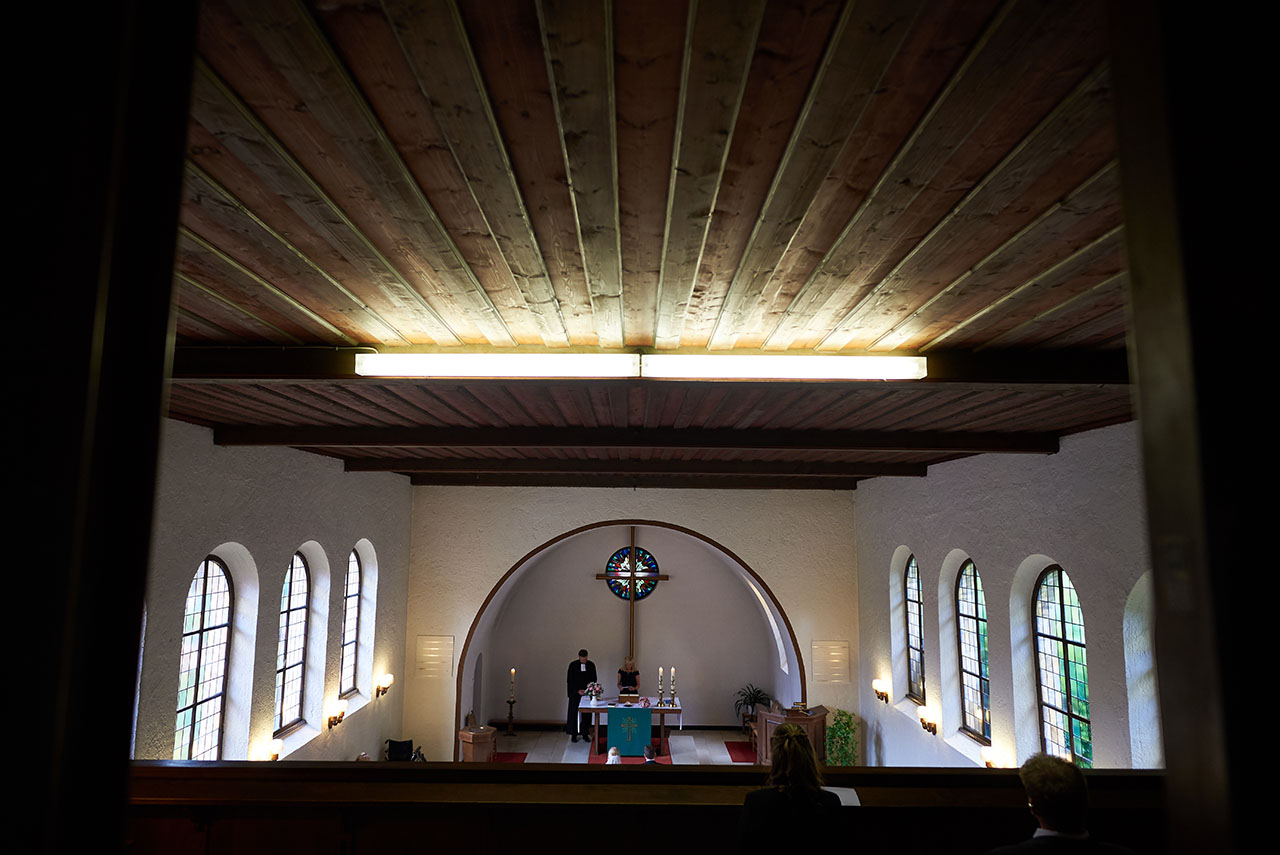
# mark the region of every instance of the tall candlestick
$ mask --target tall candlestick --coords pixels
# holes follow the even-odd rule
[[[658,704],[661,705],[663,697],[663,676],[664,672],[662,667],[659,667],[658,686]]]

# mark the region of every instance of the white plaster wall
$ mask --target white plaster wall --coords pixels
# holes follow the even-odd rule
[[[860,598],[860,709],[866,722],[867,762],[877,765],[976,765],[977,744],[959,732],[958,700],[943,701],[942,677],[956,667],[942,655],[954,656],[954,639],[943,643],[940,632],[954,633],[954,622],[941,625],[951,607],[940,602],[943,588],[949,592],[956,568],[946,561],[955,549],[972,558],[982,577],[988,611],[993,745],[1011,766],[1039,748],[1032,651],[1023,625],[1011,626],[1012,615],[1028,612],[1025,589],[1015,585],[1015,576],[1028,577],[1049,559],[1065,568],[1081,598],[1086,628],[1096,767],[1133,766],[1125,668],[1124,608],[1131,589],[1149,567],[1137,423],[1131,423],[1066,437],[1057,455],[985,455],[933,466],[925,479],[877,479],[862,483],[854,495]],[[915,554],[923,577],[926,692],[930,712],[939,719],[939,737],[928,735],[917,725],[915,704],[907,700],[901,646],[893,637],[902,634],[901,582],[892,580],[908,550]],[[878,703],[869,685],[877,677],[893,680],[891,704]],[[1015,692],[1014,667],[1023,679]]]
[[[412,569],[408,603],[406,653],[411,669],[416,635],[452,635],[455,640],[454,673],[467,633],[485,598],[505,573],[528,554],[559,535],[593,522],[627,519],[657,520],[697,531],[737,555],[763,579],[790,618],[807,670],[811,640],[849,639],[854,652],[853,673],[857,673],[858,583],[853,562],[851,493],[821,491],[752,491],[414,487],[412,535]],[[455,678],[406,676],[404,731],[423,747],[428,759],[450,759],[454,749]],[[544,647],[530,638],[531,660],[545,663],[548,705],[563,696],[563,670],[581,645],[591,648],[594,641],[552,637]],[[808,703],[853,709],[858,697],[852,684],[814,684],[808,673]],[[694,691],[691,677],[701,669],[724,666],[707,656],[703,665],[698,650],[671,651],[679,666],[681,695]],[[675,577],[654,594],[680,597],[683,570],[658,556],[663,568]],[[594,580],[608,552],[581,567],[583,594],[605,583]],[[595,659],[603,676],[617,671],[606,641]],[[541,689],[535,680],[521,680],[520,697]],[[641,661],[649,686],[660,662]],[[502,674],[510,665],[486,659],[486,669]],[[552,614],[548,622],[559,627],[565,617]],[[722,713],[708,713],[708,719],[719,721]]]
[[[665,668],[667,692],[671,666],[678,666],[678,691],[687,709],[685,725],[734,725],[733,694],[749,681],[772,690],[778,683],[779,660],[769,624],[757,602],[721,553],[703,541],[671,529],[638,526],[637,545],[655,556],[663,573],[672,576],[636,605],[636,647],[641,689],[650,696],[656,693],[658,666]],[[628,605],[594,577],[614,551],[629,544],[629,526],[612,526],[590,530],[558,543],[536,557],[513,584],[481,649],[485,656],[482,720],[506,717],[510,667],[518,669],[518,715],[521,720],[556,721],[566,718],[565,669],[580,647],[586,647],[609,694],[616,692],[617,672],[627,651]],[[784,697],[786,704],[798,698]]]
[[[182,616],[185,596],[198,563],[217,548],[226,556],[236,583],[235,608],[246,627],[237,626],[231,666],[233,676],[245,685],[235,687],[224,731],[224,759],[246,759],[270,743],[274,714],[274,683],[279,603],[285,570],[293,553],[301,548],[315,572],[319,563],[332,568],[328,586],[312,585],[325,598],[312,613],[328,614],[323,624],[309,627],[309,655],[323,653],[308,666],[307,727],[286,742],[289,759],[350,759],[363,750],[378,758],[383,739],[400,737],[403,697],[397,694],[403,682],[411,488],[403,476],[379,473],[344,473],[341,462],[289,449],[215,447],[209,429],[167,420],[162,441],[146,605],[147,613],[134,756],[142,760],[171,758]],[[371,651],[359,661],[376,673],[391,672],[398,678],[389,695],[372,701],[363,674],[344,723],[332,731],[322,732],[321,707],[338,694],[342,593],[348,556],[360,539],[367,539],[377,562],[376,622]]]

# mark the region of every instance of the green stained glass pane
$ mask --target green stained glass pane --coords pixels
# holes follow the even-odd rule
[[[1061,568],[1053,567],[1045,572],[1036,591],[1034,621],[1040,653],[1040,668],[1042,716],[1048,722],[1049,708],[1056,708],[1055,715],[1063,715],[1061,723],[1054,731],[1046,729],[1043,735],[1043,744],[1046,751],[1071,758],[1082,766],[1092,766],[1092,737],[1089,716],[1088,673],[1083,612],[1077,592],[1068,575]]]

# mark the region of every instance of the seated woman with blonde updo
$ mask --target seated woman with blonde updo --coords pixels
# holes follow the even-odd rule
[[[766,787],[748,794],[744,802],[740,823],[740,844],[764,851],[773,846],[793,846],[802,841],[807,845],[833,841],[841,800],[835,793],[822,789],[823,783],[816,754],[803,727],[785,722],[775,729],[770,740],[771,766]]]

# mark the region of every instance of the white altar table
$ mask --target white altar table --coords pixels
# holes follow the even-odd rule
[[[617,710],[644,706],[643,703],[624,705],[618,703],[618,698],[602,698],[598,701],[583,699],[579,706],[579,713],[591,716],[591,754],[598,754],[599,725],[603,723],[608,724],[608,712],[612,709]],[[660,738],[658,750],[660,754],[667,737],[667,716],[676,716],[677,726],[681,730],[683,726],[682,716],[683,710],[677,697],[673,706],[670,700],[666,706],[657,706],[657,697],[648,698],[653,717],[658,721]]]

